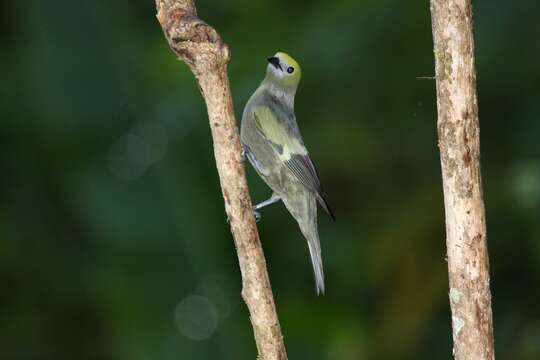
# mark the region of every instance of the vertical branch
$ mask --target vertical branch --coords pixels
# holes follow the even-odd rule
[[[494,360],[491,300],[489,281],[489,265],[486,236],[485,214],[481,181],[479,128],[474,55],[473,25],[471,0],[431,0],[431,10],[436,72],[438,117],[438,133],[442,172],[446,220],[447,250],[451,309],[455,359]]]
[[[197,18],[196,9],[193,0],[156,0],[157,16],[169,44],[178,57],[189,65],[199,85],[207,107],[214,147],[214,153],[227,213],[235,243],[242,277],[242,296],[248,307],[260,359],[269,360],[285,360],[287,357],[266,268],[266,264],[255,221],[241,157],[241,147],[233,109],[227,73],[227,67],[230,57],[229,49],[212,27]]]

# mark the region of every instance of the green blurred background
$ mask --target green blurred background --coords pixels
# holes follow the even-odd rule
[[[247,310],[240,298],[240,277],[235,251],[226,220],[213,155],[205,107],[190,71],[171,53],[155,18],[154,1],[26,0],[0,3],[0,117],[0,359],[42,360],[253,359],[257,356]],[[265,58],[280,49],[291,53],[303,66],[303,80],[297,96],[296,112],[305,140],[316,163],[338,219],[334,224],[321,214],[320,228],[327,281],[327,296],[315,297],[307,247],[295,224],[281,204],[265,209],[259,227],[290,359],[451,359],[451,333],[445,256],[443,203],[436,133],[435,83],[418,77],[434,76],[429,1],[371,0],[304,1],[202,0],[197,1],[200,16],[218,29],[231,48],[233,57],[229,69],[237,117],[265,73]],[[521,1],[481,0],[475,2],[478,83],[482,146],[482,163],[491,265],[496,354],[499,359],[540,359],[540,59],[540,3],[536,0]],[[264,200],[271,193],[248,165],[248,176],[254,201]]]

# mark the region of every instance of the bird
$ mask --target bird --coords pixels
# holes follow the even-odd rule
[[[334,222],[335,216],[326,199],[316,168],[310,157],[299,130],[294,110],[294,99],[301,77],[302,71],[298,62],[285,52],[278,52],[267,59],[266,77],[247,102],[243,112],[241,123],[241,140],[243,157],[248,159],[258,174],[273,192],[270,198],[254,206],[255,215],[258,221],[260,218],[259,209],[282,200],[286,208],[296,221],[308,245],[315,281],[316,295],[323,295],[325,291],[324,275],[317,222],[317,202]]]

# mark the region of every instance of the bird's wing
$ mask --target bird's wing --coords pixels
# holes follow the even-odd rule
[[[269,107],[263,106],[258,106],[253,108],[253,114],[257,130],[268,142],[276,153],[286,169],[290,171],[298,181],[307,188],[315,193],[319,202],[323,208],[333,220],[335,218],[324,197],[320,181],[315,167],[303,143],[298,129],[296,123],[288,123],[276,116],[274,112]]]
[[[293,154],[307,155],[307,150],[303,144],[300,136],[295,136],[293,127],[277,117],[270,107],[262,106],[257,106],[253,108],[253,115],[256,127],[259,132],[272,146],[278,155],[280,159],[284,162],[290,159]]]

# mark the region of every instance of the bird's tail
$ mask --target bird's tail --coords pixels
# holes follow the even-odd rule
[[[308,243],[315,280],[317,296],[325,293],[325,289],[323,268],[319,238],[317,227],[317,205],[315,196],[307,191],[297,191],[295,192],[290,192],[288,196],[282,196],[281,198],[289,211],[297,221],[301,231]]]
[[[314,223],[301,225],[301,230],[303,234],[307,241],[309,249],[314,275],[317,295],[324,295],[325,292],[324,275],[320,243],[317,229],[316,218]]]
[[[316,286],[317,295],[324,295],[325,291],[324,274],[321,253],[320,243],[317,232],[315,227],[315,234],[313,234],[307,239],[313,268]]]

